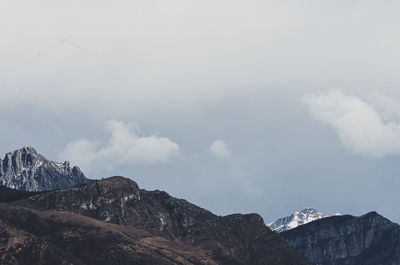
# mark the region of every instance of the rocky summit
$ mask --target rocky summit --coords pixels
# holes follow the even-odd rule
[[[306,208],[306,209],[296,212],[289,216],[281,218],[267,225],[273,230],[279,232],[281,232],[292,229],[301,225],[323,218],[328,217],[328,215],[320,212],[315,209],[311,208]],[[340,214],[335,214],[338,215]]]
[[[334,216],[318,220],[281,233],[279,234],[287,238],[292,247],[302,253],[315,263],[319,265],[400,265],[400,226],[383,217],[375,212],[371,212],[367,214],[359,217],[347,215],[341,216]]]
[[[241,265],[312,265],[309,260],[289,246],[288,242],[264,225],[262,218],[256,214],[237,214],[226,216],[218,216],[185,200],[175,198],[162,191],[147,191],[139,188],[134,181],[121,177],[112,177],[107,179],[96,181],[77,187],[34,194],[24,193],[17,196],[18,200],[0,205],[0,252],[1,264],[38,264],[123,265],[144,264]],[[2,201],[12,201],[4,197]]]
[[[11,188],[26,191],[44,191],[58,189],[63,189],[80,185],[90,182],[84,175],[78,167],[71,167],[69,162],[59,163],[51,161],[39,154],[37,152],[34,148],[26,146],[18,150],[6,154],[3,160],[0,158],[0,184]]]

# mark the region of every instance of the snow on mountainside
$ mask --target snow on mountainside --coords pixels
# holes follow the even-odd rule
[[[320,219],[327,217],[329,217],[329,215],[319,212],[316,210],[312,208],[307,208],[299,212],[296,212],[289,216],[281,218],[267,225],[272,230],[274,230],[280,233],[281,232],[292,229],[301,225]],[[337,215],[341,215],[339,214],[334,214]]]
[[[81,185],[91,182],[84,175],[78,167],[71,167],[68,161],[61,163],[50,161],[43,156],[37,153],[36,149],[26,146],[22,148],[6,154],[3,160],[0,158],[0,184],[10,188],[26,191],[42,191],[67,188]]]

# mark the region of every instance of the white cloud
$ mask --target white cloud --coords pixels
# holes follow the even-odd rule
[[[343,145],[350,151],[360,154],[373,157],[381,157],[387,155],[396,155],[400,154],[400,124],[394,120],[388,121],[384,120],[372,105],[355,96],[347,95],[340,91],[335,90],[326,94],[316,95],[307,95],[302,98],[302,102],[308,106],[311,115],[316,119],[332,127],[336,132]]]
[[[375,92],[368,94],[367,97],[368,102],[370,102],[373,107],[380,115],[384,122],[389,122],[393,120],[400,120],[400,103],[396,98],[392,96],[390,97],[379,92],[375,91]]]
[[[131,123],[126,123],[119,121],[110,120],[105,123],[105,128],[111,135],[106,145],[99,147],[98,141],[90,140],[83,138],[77,139],[67,144],[60,155],[61,160],[69,160],[75,164],[79,165],[85,169],[89,168],[94,165],[99,165],[110,168],[116,165],[127,164],[152,164],[168,162],[172,158],[176,158],[180,152],[180,148],[178,144],[165,137],[161,137],[157,135],[141,136],[137,126]]]
[[[231,156],[232,155],[232,151],[228,148],[225,142],[221,140],[216,140],[210,145],[209,150],[209,152],[215,156],[221,158],[227,158]]]

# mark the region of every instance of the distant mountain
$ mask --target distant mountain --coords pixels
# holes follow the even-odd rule
[[[266,227],[261,217],[257,214],[235,214],[227,216],[218,216],[185,200],[175,198],[162,191],[147,191],[139,188],[134,181],[121,177],[113,177],[73,188],[42,193],[4,205],[0,203],[0,241],[4,247],[0,247],[0,257],[9,257],[10,263],[1,264],[32,264],[31,260],[35,260],[34,264],[44,264],[119,265],[168,265],[172,264],[205,265],[313,265],[309,260],[289,246],[287,241]]]
[[[375,212],[371,212],[360,217],[356,217],[348,215],[340,216],[334,216],[315,221],[281,233],[279,234],[288,239],[290,245],[309,258],[318,265],[400,265],[400,226],[383,217]]]
[[[0,184],[11,188],[26,191],[42,191],[67,188],[85,184],[91,182],[84,175],[78,167],[71,167],[69,162],[59,163],[51,161],[36,152],[34,148],[26,146],[26,147],[20,149],[6,154],[3,160],[0,159]]]
[[[279,232],[279,233],[299,226],[322,218],[328,217],[328,215],[320,212],[312,208],[307,208],[299,212],[296,212],[289,216],[281,218],[267,225],[272,230]]]

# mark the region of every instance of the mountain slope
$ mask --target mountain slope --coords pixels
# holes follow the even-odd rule
[[[315,221],[284,232],[280,233],[283,237],[287,238],[290,244],[301,253],[308,257],[315,263],[321,265],[400,265],[400,226],[379,215],[375,211],[360,217],[354,217],[349,215],[343,216],[334,216]]]
[[[56,211],[70,212],[74,214],[86,216],[94,219],[142,230],[153,235],[173,242],[178,241],[188,246],[198,248],[207,253],[211,253],[212,260],[218,264],[225,265],[246,264],[257,265],[261,264],[280,265],[307,265],[311,264],[308,260],[291,248],[286,241],[265,226],[261,217],[256,214],[243,215],[239,214],[221,217],[181,199],[176,199],[161,191],[148,191],[140,189],[134,181],[121,177],[113,177],[105,180],[98,181],[74,188],[43,193],[12,203],[12,207],[20,207],[32,209],[39,212]]]
[[[199,248],[190,246],[179,241],[170,241],[150,234],[146,231],[127,226],[110,224],[76,214],[59,211],[40,211],[0,204],[0,257],[2,265],[46,265],[63,264],[86,265],[165,265],[180,264],[194,265],[203,264],[218,265],[211,259],[211,253]]]
[[[88,183],[89,181],[84,175],[78,167],[71,167],[69,162],[59,163],[51,161],[36,152],[34,148],[26,146],[26,147],[20,149],[6,154],[3,160],[0,159],[0,185],[3,185],[12,188],[25,191],[42,191],[68,188]]]
[[[0,203],[6,203],[16,201],[25,198],[27,198],[40,193],[41,192],[36,192],[22,191],[14,189],[9,188],[5,186],[0,186]]]
[[[280,233],[281,232],[292,229],[301,225],[323,218],[327,217],[329,216],[325,214],[320,212],[312,208],[307,208],[299,212],[296,212],[289,216],[281,218],[269,224],[268,225],[269,228]]]

